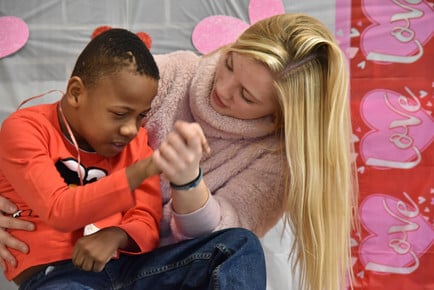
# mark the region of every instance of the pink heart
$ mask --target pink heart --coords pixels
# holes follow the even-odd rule
[[[27,25],[24,21],[19,18],[12,16],[5,16],[0,18],[0,58],[10,55],[14,53],[23,47],[26,43],[28,39],[29,35],[29,30]]]
[[[360,260],[367,270],[378,272],[406,274],[410,273],[416,269],[419,264],[419,259],[430,247],[434,240],[434,234],[433,227],[419,213],[417,206],[408,195],[404,193],[406,199],[409,203],[403,201],[397,198],[383,194],[373,194],[367,197],[361,204],[359,212],[362,224],[371,234],[361,242],[359,249]]]
[[[285,12],[283,4],[281,0],[251,0],[249,4],[249,16],[251,24],[253,24],[258,21],[274,15],[281,14]]]
[[[239,35],[246,29],[248,28],[250,24],[237,18],[222,15],[208,16],[197,24],[192,33],[192,40],[193,44],[198,51],[205,54],[210,52],[224,45],[234,42]],[[249,4],[249,15],[251,24],[252,24],[264,18],[274,15],[284,13],[284,8],[281,0],[251,0]]]
[[[433,118],[422,109],[418,99],[407,87],[405,96],[390,90],[374,90],[367,93],[362,100],[360,108],[362,117],[368,126],[373,129],[362,138],[360,145],[360,153],[362,158],[367,165],[386,168],[398,168],[407,169],[416,166],[420,160],[420,153],[432,143],[434,136],[434,123]]]
[[[196,48],[202,53],[208,53],[224,45],[234,42],[236,39],[249,25],[240,19],[228,16],[211,16],[206,18],[197,24],[192,33],[192,40]]]
[[[434,11],[426,1],[402,1],[378,0],[364,0],[362,7],[366,15],[374,24],[365,29],[361,36],[361,49],[368,60],[383,62],[387,62],[410,63],[414,62],[424,54],[423,45],[429,41],[434,31],[434,26],[432,25],[434,18]]]

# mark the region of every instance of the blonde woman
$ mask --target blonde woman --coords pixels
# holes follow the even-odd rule
[[[300,271],[300,289],[313,290],[330,290],[343,289],[350,264],[350,235],[357,185],[351,157],[351,127],[348,94],[348,74],[345,59],[331,32],[318,19],[302,14],[285,14],[271,17],[258,22],[245,31],[234,43],[206,56],[198,56],[192,52],[181,51],[155,56],[160,72],[159,92],[153,101],[151,110],[144,123],[149,132],[151,146],[155,149],[154,162],[163,170],[162,186],[164,214],[160,232],[162,244],[171,244],[174,252],[178,241],[185,240],[200,242],[213,231],[240,226],[253,232],[261,238],[284,214],[287,224],[294,233],[295,241],[291,252]],[[4,246],[26,250],[24,242],[17,240],[4,231],[0,231],[0,257],[8,261],[14,260]],[[188,136],[187,123],[177,123],[176,119],[194,123],[192,129],[203,130],[212,152],[202,155],[198,141]],[[24,228],[29,225],[2,216],[0,223],[2,228]],[[1,209],[6,213],[8,202],[0,198]],[[266,273],[250,273],[254,276]],[[174,176],[183,176],[178,181]]]
[[[306,15],[296,14],[287,14],[270,18],[250,27],[233,45],[228,48],[229,55],[240,55],[254,60],[267,68],[273,77],[273,86],[276,93],[275,100],[279,105],[273,120],[276,125],[276,135],[280,136],[281,152],[285,157],[284,183],[286,220],[293,231],[295,238],[293,253],[301,270],[302,289],[343,289],[346,274],[350,268],[350,233],[352,225],[352,212],[356,198],[356,176],[351,159],[351,126],[348,93],[348,77],[346,61],[331,32],[320,22]]]

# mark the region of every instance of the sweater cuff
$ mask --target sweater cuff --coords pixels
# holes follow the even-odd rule
[[[220,219],[220,208],[219,204],[215,198],[208,192],[208,199],[206,203],[200,208],[193,212],[186,214],[179,214],[173,211],[172,206],[171,208],[173,220],[172,221],[172,231],[177,234],[188,238],[192,238],[196,237],[212,232],[216,228],[219,223]]]

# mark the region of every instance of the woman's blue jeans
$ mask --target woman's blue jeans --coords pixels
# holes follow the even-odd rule
[[[252,232],[239,228],[234,228],[215,232],[206,236],[159,248],[149,253],[138,255],[121,255],[119,259],[110,261],[102,272],[91,272],[83,271],[75,267],[70,260],[49,266],[23,283],[19,289],[24,290],[93,289],[97,290],[124,289],[156,290],[189,289],[209,289],[264,290],[266,286],[266,275],[264,254],[258,238]]]

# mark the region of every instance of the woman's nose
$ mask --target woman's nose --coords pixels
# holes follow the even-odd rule
[[[228,78],[223,84],[221,89],[219,93],[222,95],[219,95],[222,100],[228,101],[232,100],[234,98],[235,88],[235,83],[232,79]]]
[[[233,97],[231,93],[226,90],[224,91],[221,92],[223,93],[219,96],[222,100],[226,101],[229,101],[233,99]]]

